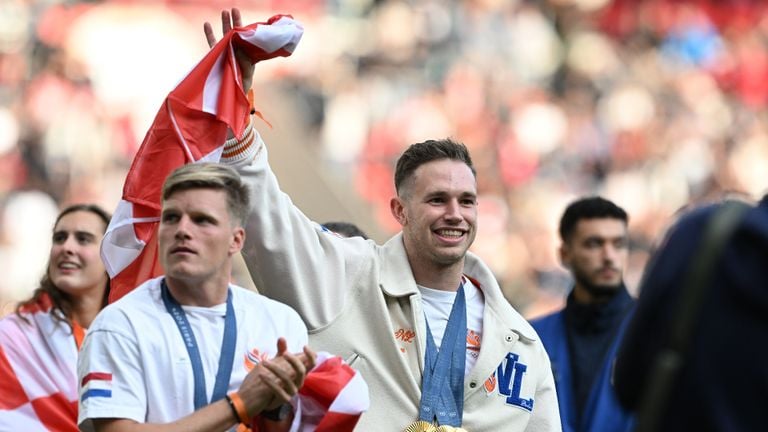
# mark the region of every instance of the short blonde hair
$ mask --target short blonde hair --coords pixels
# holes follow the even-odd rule
[[[165,201],[175,193],[193,189],[206,189],[221,190],[226,192],[228,209],[230,214],[240,225],[244,225],[250,207],[248,187],[243,182],[240,176],[232,167],[219,163],[190,163],[182,166],[174,170],[165,180],[162,191],[162,201]]]

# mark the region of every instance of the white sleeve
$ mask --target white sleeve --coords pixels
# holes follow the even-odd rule
[[[257,135],[258,150],[251,164],[238,167],[240,174],[250,188],[251,208],[246,227],[246,243],[242,253],[255,284],[259,291],[269,297],[289,305],[297,311],[310,330],[324,326],[333,321],[341,312],[361,269],[371,269],[375,243],[358,238],[345,239],[325,231],[296,208],[289,197],[280,190],[277,180],[268,163],[267,149]]]
[[[147,408],[147,395],[139,349],[135,339],[130,333],[101,327],[97,323],[112,320],[121,320],[121,314],[112,314],[97,321],[88,332],[78,359],[79,394],[80,398],[78,420],[78,425],[95,418],[118,418],[131,419],[143,424],[146,420]],[[126,320],[125,324],[124,329],[130,328]],[[112,321],[110,327],[117,324]]]

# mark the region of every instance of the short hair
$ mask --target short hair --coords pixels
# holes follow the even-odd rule
[[[623,209],[611,201],[598,196],[592,196],[579,199],[569,204],[561,218],[559,228],[560,237],[564,241],[568,241],[572,235],[578,222],[583,219],[608,218],[622,220],[626,225],[628,222],[628,215]]]
[[[165,180],[162,191],[162,201],[165,201],[178,192],[195,189],[207,189],[220,190],[226,192],[228,210],[233,219],[244,226],[249,209],[250,201],[248,188],[244,183],[238,173],[232,167],[219,163],[190,163],[182,166],[174,170]]]
[[[327,222],[322,225],[329,230],[340,235],[344,237],[361,237],[364,239],[368,239],[368,236],[359,227],[352,223],[338,221],[340,222]]]
[[[476,172],[466,146],[447,138],[439,140],[428,140],[420,143],[412,144],[400,157],[397,161],[394,180],[397,194],[401,195],[403,187],[412,176],[418,167],[426,163],[437,160],[448,159],[464,162],[471,170],[476,178]]]

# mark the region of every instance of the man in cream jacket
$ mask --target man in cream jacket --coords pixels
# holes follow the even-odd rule
[[[252,206],[246,226],[247,235],[243,255],[256,285],[263,294],[294,307],[308,326],[312,346],[339,354],[361,373],[370,387],[371,409],[358,422],[357,431],[443,430],[490,431],[560,431],[560,421],[550,361],[534,329],[507,303],[490,269],[468,250],[476,235],[477,211],[476,174],[465,146],[447,139],[413,144],[398,160],[395,178],[397,195],[391,199],[391,211],[403,230],[383,245],[360,238],[341,238],[306,217],[281,190],[268,162],[266,146],[251,126],[241,138],[228,140],[221,160],[235,167],[249,186]],[[209,24],[205,27],[209,43],[215,42]],[[245,82],[250,83],[249,69],[241,65]],[[233,26],[240,26],[239,13],[233,13]]]

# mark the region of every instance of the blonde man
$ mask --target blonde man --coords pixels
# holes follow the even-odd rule
[[[306,347],[308,331],[299,317],[290,307],[229,283],[233,255],[240,252],[245,240],[244,220],[249,206],[248,190],[234,170],[220,164],[190,164],[177,169],[167,179],[163,187],[161,220],[158,232],[158,248],[165,275],[146,282],[107,308],[98,316],[85,340],[78,366],[81,388],[79,423],[84,429],[92,424],[96,431],[111,432],[136,431],[222,431],[241,423],[248,425],[255,423],[270,430],[297,430],[292,402],[314,360],[314,353]]]

